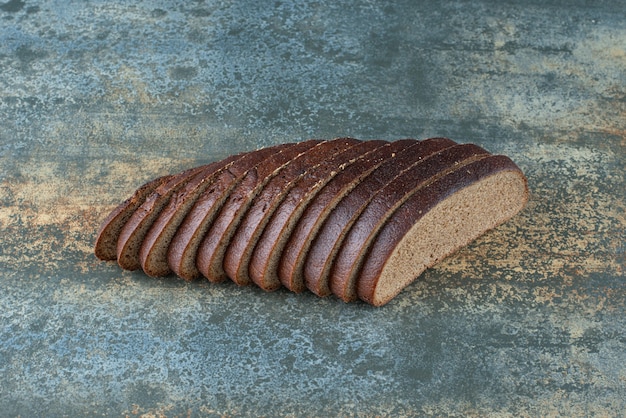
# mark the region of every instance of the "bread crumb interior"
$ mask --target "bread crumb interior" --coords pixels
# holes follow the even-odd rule
[[[438,204],[416,222],[396,247],[383,267],[374,292],[373,303],[377,305],[385,304],[419,276],[422,272],[474,240],[487,231],[496,227],[511,218],[523,208],[528,198],[525,180],[518,171],[504,171],[485,178],[453,194]]]

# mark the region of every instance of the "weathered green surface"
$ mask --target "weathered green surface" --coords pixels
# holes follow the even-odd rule
[[[77,2],[12,0],[0,4],[0,415],[5,416],[160,416],[255,416],[260,415],[433,416],[621,416],[626,408],[626,3],[570,1],[495,2],[347,1],[91,1]],[[174,278],[155,280],[96,260],[91,251],[96,229],[107,212],[146,180],[244,150],[281,142],[347,135],[365,139],[446,136],[511,156],[528,175],[533,196],[525,212],[428,272],[383,309],[281,291],[272,293],[232,285],[188,284]]]

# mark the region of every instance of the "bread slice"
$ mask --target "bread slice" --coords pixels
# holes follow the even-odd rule
[[[384,305],[418,277],[422,272],[490,230],[507,221],[523,209],[529,198],[527,181],[520,169],[506,156],[491,156],[465,166],[422,188],[405,202],[389,217],[375,237],[362,263],[356,283],[359,298],[375,306]]]
[[[420,142],[412,139],[396,141],[380,148],[348,167],[328,183],[310,203],[303,213],[287,239],[282,251],[277,267],[277,274],[282,284],[289,289],[295,292],[300,292],[306,289],[304,275],[305,261],[313,241],[329,214],[340,201],[356,187],[382,166],[382,170],[386,171],[393,167],[393,163],[390,159],[403,150],[415,147],[421,147]],[[447,139],[440,138],[423,141],[427,145],[438,149],[456,144],[452,141]]]
[[[202,166],[193,168],[173,176],[167,181],[156,188],[131,216],[120,232],[117,243],[117,260],[119,265],[126,270],[135,270],[141,267],[139,259],[139,249],[148,230],[154,221],[168,202],[173,193],[174,193],[186,184],[192,177],[200,172],[206,166]]]
[[[249,170],[260,164],[267,158],[292,146],[292,144],[282,144],[245,153],[225,170],[221,171],[217,177],[213,180],[211,186],[202,192],[172,238],[167,253],[167,260],[169,268],[178,276],[188,281],[198,278],[200,273],[196,266],[196,259],[198,248],[215,217],[230,194],[231,190],[242,180]]]
[[[181,223],[202,192],[212,185],[216,177],[225,169],[243,156],[238,154],[210,164],[206,168],[196,175],[180,190],[174,194],[148,231],[141,245],[139,255],[141,265],[144,272],[148,275],[154,277],[164,276],[171,273],[168,263],[167,254],[171,241]]]
[[[363,252],[366,250],[375,232],[386,220],[391,213],[412,195],[424,187],[451,172],[459,170],[464,166],[474,161],[485,158],[490,154],[480,147],[471,144],[453,146],[433,155],[403,173],[376,193],[344,236],[339,249],[332,261],[332,266],[330,270],[330,287],[333,293],[344,301],[351,301],[357,299],[355,279]]]
[[[200,272],[208,279],[213,282],[220,282],[227,278],[223,265],[224,254],[239,223],[254,198],[257,194],[272,177],[279,173],[282,168],[299,155],[324,141],[310,140],[294,144],[281,152],[276,153],[259,165],[250,170],[232,191],[205,236],[197,252],[196,265]]]
[[[333,208],[314,240],[306,257],[304,269],[304,278],[308,289],[319,296],[325,296],[330,294],[328,280],[333,262],[346,234],[370,201],[374,198],[377,192],[400,175],[414,166],[422,164],[437,153],[451,147],[450,142],[442,139],[434,141],[425,141],[417,144],[413,147],[397,154],[360,183]]]
[[[170,179],[171,176],[167,175],[150,181],[138,188],[131,197],[120,204],[112,210],[102,223],[98,231],[94,247],[95,254],[100,260],[111,261],[117,259],[117,241],[123,227],[135,211],[158,186]]]
[[[312,174],[326,158],[334,156],[344,160],[349,157],[345,154],[361,141],[350,138],[339,138],[318,145],[309,149],[292,160],[281,169],[279,174],[270,179],[255,197],[239,223],[225,252],[223,266],[226,273],[237,285],[247,285],[252,282],[248,271],[250,256],[260,235],[276,208],[282,201],[285,196],[298,180],[303,177],[311,178]]]
[[[258,286],[267,291],[276,290],[282,285],[278,275],[278,264],[286,242],[305,209],[319,191],[347,168],[358,161],[365,162],[365,157],[381,147],[390,144],[386,141],[375,140],[360,142],[344,152],[337,154],[328,153],[331,157],[314,168],[310,169],[306,174],[293,182],[286,195],[269,218],[252,250],[249,254],[249,261],[248,272],[251,278]],[[373,160],[367,160],[370,165]]]

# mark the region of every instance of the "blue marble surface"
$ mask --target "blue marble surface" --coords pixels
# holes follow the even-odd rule
[[[620,416],[626,407],[626,166],[626,4],[622,1],[435,2],[413,1],[95,1],[11,0],[0,3],[0,376],[0,416]],[[246,150],[283,142],[352,135],[361,139],[446,136],[509,155],[527,174],[533,197],[523,213],[430,270],[384,308],[282,291],[271,293],[230,284],[186,283],[173,277],[155,279],[96,260],[92,248],[96,230],[107,212],[146,180]]]

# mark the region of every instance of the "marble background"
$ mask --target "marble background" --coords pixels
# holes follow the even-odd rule
[[[180,0],[98,1],[11,0],[0,3],[0,416],[10,416],[572,416],[619,416],[626,408],[626,5],[625,1],[410,1]],[[144,181],[242,151],[278,143],[350,135],[361,139],[445,136],[509,155],[527,174],[532,195],[525,212],[428,271],[383,309],[283,291],[269,293],[230,284],[186,283],[174,277],[155,279],[95,259],[92,250],[96,230],[107,213]]]

